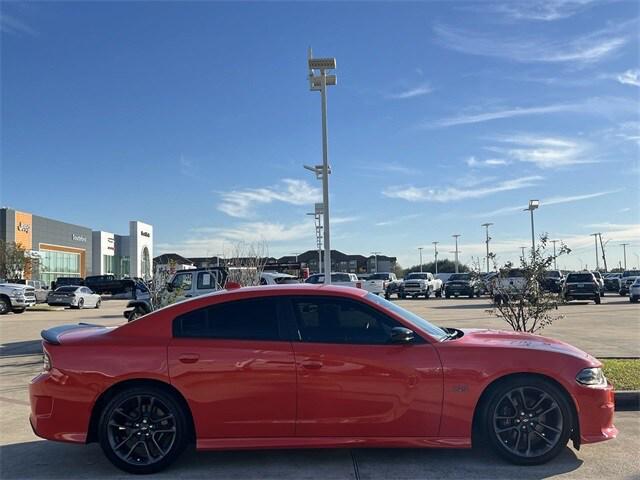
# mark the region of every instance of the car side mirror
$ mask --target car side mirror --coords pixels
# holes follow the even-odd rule
[[[415,335],[413,331],[407,328],[401,327],[394,327],[391,331],[391,343],[397,343],[395,344],[406,343],[411,343],[414,339]]]

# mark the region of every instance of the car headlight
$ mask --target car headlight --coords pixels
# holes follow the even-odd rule
[[[51,360],[48,354],[44,352],[43,357],[43,371],[47,372],[51,370],[52,366],[51,364]]]
[[[607,385],[607,381],[603,372],[602,368],[586,368],[581,370],[576,377],[576,381],[583,385],[592,387],[605,386]]]

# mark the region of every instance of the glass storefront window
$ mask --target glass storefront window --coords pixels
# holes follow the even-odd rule
[[[42,250],[40,253],[40,280],[50,286],[51,282],[55,281],[58,277],[62,276],[81,277],[80,266],[80,254],[67,252]]]

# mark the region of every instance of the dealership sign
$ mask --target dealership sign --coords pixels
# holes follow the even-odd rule
[[[145,237],[150,238],[150,233],[145,231],[142,231],[141,230],[140,235]]]
[[[72,234],[72,238],[74,241],[86,243],[87,241],[87,237],[83,235],[77,234]]]
[[[31,225],[29,224],[20,222],[17,226],[17,230],[22,232],[29,233],[31,229]]]

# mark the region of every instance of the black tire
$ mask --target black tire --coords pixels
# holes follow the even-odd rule
[[[81,309],[83,308],[84,304],[84,299],[82,298],[80,298],[76,307],[75,308],[80,310]]]
[[[98,299],[95,306],[96,309],[99,309],[101,305],[101,299]]]
[[[135,474],[149,474],[163,470],[176,460],[185,448],[189,438],[189,430],[186,413],[181,405],[173,395],[156,386],[140,386],[127,389],[117,394],[110,400],[101,413],[98,426],[98,438],[103,451],[112,464],[124,471]],[[151,452],[158,453],[158,457],[149,462],[141,463],[143,456],[154,457]],[[142,406],[132,413],[130,407],[137,404]],[[125,428],[123,432],[120,427],[115,428],[114,423],[122,424]],[[155,408],[150,411],[144,412],[145,406]],[[164,415],[162,422],[158,421],[158,415]],[[122,452],[130,449],[129,454],[125,456]],[[123,416],[121,412],[127,412],[129,416]],[[128,439],[123,443],[123,437]]]
[[[437,290],[435,294],[436,298],[442,298],[442,289],[438,289],[440,290]]]
[[[502,301],[502,298],[500,296],[496,296],[495,298],[494,296],[494,304],[496,305],[500,305]]]
[[[450,294],[445,294],[445,298],[448,299],[450,299]]]
[[[469,294],[469,298],[472,299],[473,299],[475,295],[473,291]]]
[[[10,302],[4,298],[0,298],[0,315],[3,315],[7,314],[10,310]]]
[[[566,446],[571,434],[574,422],[571,408],[565,392],[547,379],[523,376],[503,383],[493,390],[484,405],[483,418],[484,435],[492,449],[499,455],[512,463],[522,465],[535,465],[545,463],[557,456]],[[525,408],[522,408],[520,398],[524,399]],[[536,403],[540,398],[544,398],[541,404]],[[519,447],[526,447],[525,451],[521,452]],[[539,450],[534,453],[532,446]],[[526,436],[523,441],[522,436],[526,431]]]
[[[631,303],[638,303],[639,299],[636,297],[630,297],[630,299],[629,299]]]
[[[24,308],[17,308],[12,310],[12,312],[15,314],[20,314],[24,313],[26,309]]]
[[[426,301],[428,299],[429,299],[431,295],[431,291],[428,287],[427,290],[424,296]]]
[[[594,299],[595,304],[601,304],[601,300],[600,296],[596,296]]]

